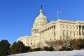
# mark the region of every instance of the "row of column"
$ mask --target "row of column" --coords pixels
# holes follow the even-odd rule
[[[84,34],[84,26],[79,25],[79,35],[83,36]]]
[[[44,29],[41,33],[41,37],[46,38],[51,38],[55,37],[55,26],[51,26],[50,28]]]

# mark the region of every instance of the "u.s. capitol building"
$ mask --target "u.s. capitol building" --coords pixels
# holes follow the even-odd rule
[[[84,22],[80,21],[74,21],[64,20],[60,20],[49,22],[48,22],[47,18],[43,13],[43,11],[41,7],[39,15],[37,16],[33,25],[32,30],[32,36],[27,36],[21,37],[17,40],[22,42],[26,45],[24,46],[31,46],[29,47],[34,48],[48,46],[46,43],[47,40],[48,42],[61,40],[64,41],[62,40],[66,40],[67,36],[69,39],[81,39],[79,38],[83,39],[84,37]]]

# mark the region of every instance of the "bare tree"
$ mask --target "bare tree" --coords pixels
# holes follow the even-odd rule
[[[65,36],[67,37],[63,40],[63,47],[68,48],[70,47],[70,43],[71,41],[69,36]]]

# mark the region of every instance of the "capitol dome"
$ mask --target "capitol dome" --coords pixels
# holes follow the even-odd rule
[[[42,7],[41,5],[40,14],[36,17],[33,27],[34,29],[38,29],[47,24],[48,22],[48,21],[46,16],[44,16],[42,8]]]

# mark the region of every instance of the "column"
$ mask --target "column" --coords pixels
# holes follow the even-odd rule
[[[50,40],[52,40],[53,36],[53,27],[51,25],[51,35]]]
[[[82,31],[84,37],[84,26],[82,26]]]
[[[77,25],[78,30],[77,35],[78,33],[78,39],[79,37],[79,25]]]
[[[81,27],[81,37],[82,35],[82,25]]]
[[[54,27],[54,38],[55,36],[55,25]]]

